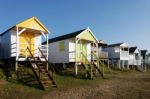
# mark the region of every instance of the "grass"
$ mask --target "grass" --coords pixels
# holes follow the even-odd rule
[[[100,99],[98,98],[105,99],[121,99],[119,98],[128,99],[150,99],[150,85],[149,87],[150,81],[150,71],[146,72],[141,72],[129,70],[118,70],[112,69],[110,70],[105,67],[105,77],[103,80],[101,77],[97,77],[92,80],[76,78],[72,76],[64,75],[57,75],[59,74],[54,75],[55,80],[58,86],[58,88],[52,88],[49,90],[45,91],[41,90],[38,88],[31,85],[30,86],[22,82],[18,81],[15,79],[16,77],[14,73],[12,78],[6,79],[6,78],[1,69],[0,70],[0,97],[3,99],[47,99],[51,98],[58,99],[85,99]],[[26,70],[31,74],[33,73],[29,70]]]

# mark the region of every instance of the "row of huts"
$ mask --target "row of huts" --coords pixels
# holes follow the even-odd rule
[[[146,66],[150,65],[150,52],[149,54],[148,50],[139,50],[137,46],[135,47],[129,46],[128,44],[124,43],[108,44],[101,40],[98,40],[91,30],[88,28],[87,28],[67,34],[50,39],[49,40],[49,61],[53,63],[61,63],[66,64],[71,62],[78,63],[84,62],[86,59],[83,58],[87,58],[87,60],[91,62],[96,60],[92,54],[92,52],[96,52],[95,53],[100,60],[110,63],[106,65],[108,65],[114,67],[114,68],[123,69],[127,68],[128,69],[132,68],[136,68],[139,70],[144,70]],[[45,44],[46,44],[46,42],[42,43]]]
[[[24,63],[30,65],[39,83],[39,84],[43,86],[44,89],[45,85],[45,82],[40,79],[44,76],[40,76],[39,74],[47,76],[53,85],[55,85],[55,83],[52,76],[48,71],[49,68],[53,73],[54,69],[49,63],[57,64],[61,64],[65,65],[69,64],[73,64],[73,65],[75,69],[75,74],[78,75],[79,68],[77,68],[81,65],[83,66],[88,76],[93,77],[93,75],[92,71],[94,70],[98,71],[103,77],[103,75],[100,69],[100,66],[106,64],[110,67],[114,67],[118,68],[123,69],[125,68],[130,69],[131,66],[136,68],[140,70],[144,70],[146,66],[150,65],[150,52],[149,54],[147,50],[141,50],[137,48],[139,47],[130,47],[127,43],[108,44],[103,41],[98,39],[91,30],[90,28],[87,28],[70,33],[53,38],[49,39],[49,30],[35,17],[33,17],[26,20],[15,25],[4,32],[0,34],[0,59],[6,62],[16,63],[14,64],[17,71],[21,65]]]

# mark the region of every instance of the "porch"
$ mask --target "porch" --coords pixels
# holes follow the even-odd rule
[[[38,57],[43,61],[49,60],[48,59],[48,33],[45,33],[41,31],[29,29],[28,28],[16,27],[14,30],[16,31],[15,35],[11,37],[12,42],[11,43],[11,51],[10,53],[11,57],[15,57],[16,59],[16,61],[26,61],[28,57]],[[42,45],[42,36],[44,40],[45,38],[46,40],[47,43],[44,45]]]

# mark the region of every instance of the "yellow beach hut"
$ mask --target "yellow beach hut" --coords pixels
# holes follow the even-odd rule
[[[0,59],[6,61],[10,60],[12,63],[12,61],[14,62],[15,60],[15,67],[17,71],[19,68],[19,64],[25,62],[30,63],[27,65],[31,65],[33,71],[36,77],[39,82],[43,87],[44,89],[44,82],[42,81],[40,76],[39,73],[43,74],[44,71],[46,77],[47,75],[49,78],[49,80],[53,80],[53,79],[51,75],[48,72],[48,36],[49,32],[47,28],[35,17],[32,17],[20,23],[15,25],[9,29],[4,32],[0,34]],[[42,38],[45,38],[46,40],[46,45],[42,45]],[[42,70],[43,68],[44,66],[44,70]],[[54,81],[53,82],[53,84],[55,84]]]

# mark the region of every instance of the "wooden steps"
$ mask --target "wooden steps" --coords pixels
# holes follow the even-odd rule
[[[104,76],[99,67],[94,63],[93,64],[93,65],[95,69],[95,71],[97,71],[103,78]]]
[[[84,54],[82,52],[82,56],[85,58],[85,62],[80,64],[84,67],[84,68],[86,72],[86,76],[87,74],[89,78],[90,77],[92,80],[94,76],[95,78],[97,75],[96,71],[102,76],[100,77],[104,77],[104,76],[99,67],[100,66],[102,65],[100,61],[101,60],[97,60],[97,64],[93,63],[95,62],[90,62]],[[98,65],[99,65],[99,66],[98,67]]]
[[[92,80],[90,70],[90,66],[86,64],[83,64],[82,62],[81,66],[83,66],[86,72],[87,76],[91,78]]]
[[[51,87],[51,86],[56,87],[57,87],[57,86],[52,76],[53,75],[49,75],[51,74],[46,70],[46,63],[42,63],[44,62],[40,61],[40,58],[34,57],[28,57],[28,61],[31,66],[33,71],[36,76],[37,79],[39,83],[42,87],[44,89]]]
[[[45,61],[41,61],[40,57],[34,57],[29,48],[27,46],[27,51],[28,51],[30,55],[29,56],[31,57],[27,57],[27,63],[26,63],[23,65],[19,65],[19,67],[18,72],[22,73],[24,72],[22,67],[26,64],[27,65],[31,67],[36,79],[38,83],[44,90],[51,87],[57,87],[57,86],[53,78],[53,75],[54,69],[52,69],[52,67],[50,65],[47,60],[45,56],[42,57],[44,57]],[[51,75],[47,69],[47,65],[49,67],[51,67],[50,69],[52,73]],[[39,50],[41,53],[43,55],[42,51],[39,49]]]

